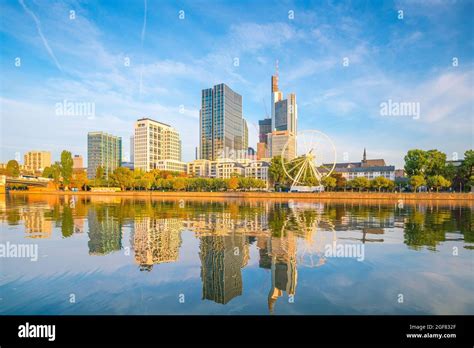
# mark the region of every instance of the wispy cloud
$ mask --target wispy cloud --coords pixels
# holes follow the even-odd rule
[[[25,4],[23,0],[18,0],[21,6],[22,6],[26,13],[27,13],[32,17],[34,21],[39,35],[48,53],[54,62],[57,67],[60,71],[63,71],[62,68],[57,59],[46,38],[42,32],[41,23],[37,16],[35,15],[33,11],[28,8]]]

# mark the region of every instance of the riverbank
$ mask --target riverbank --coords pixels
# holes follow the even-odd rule
[[[160,198],[212,198],[245,199],[252,199],[256,198],[263,199],[290,199],[327,200],[325,199],[334,200],[340,199],[347,200],[388,200],[392,201],[403,200],[429,200],[452,201],[474,201],[474,193],[403,193],[381,192],[323,192],[319,193],[285,192],[173,192],[151,191],[100,192],[80,191],[76,192],[68,191],[37,190],[25,191],[16,191],[12,190],[7,194],[62,195],[87,196],[128,197],[147,198],[145,197]]]

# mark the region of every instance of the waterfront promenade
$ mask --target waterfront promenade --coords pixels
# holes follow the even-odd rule
[[[452,193],[442,192],[438,193],[434,192],[428,193],[423,192],[419,193],[370,192],[329,192],[313,193],[291,192],[224,192],[201,192],[179,191],[133,191],[117,192],[65,191],[43,190],[39,190],[18,191],[10,190],[9,194],[61,195],[88,196],[100,196],[135,197],[144,198],[149,197],[177,199],[182,198],[225,198],[248,199],[252,198],[263,199],[282,199],[339,200],[386,200],[395,201],[402,200],[406,201],[417,200],[466,201],[474,201],[474,193]]]

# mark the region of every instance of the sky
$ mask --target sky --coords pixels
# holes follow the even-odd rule
[[[447,154],[448,159],[462,158],[465,151],[473,148],[474,82],[474,1],[383,1],[204,1],[131,0],[82,1],[0,0],[0,80],[1,144],[0,163],[16,157],[22,161],[24,153],[31,150],[49,150],[57,161],[63,149],[87,157],[87,132],[102,131],[122,137],[124,161],[130,156],[129,140],[137,118],[147,117],[169,124],[178,130],[181,136],[183,161],[193,161],[198,140],[201,90],[223,82],[243,96],[243,113],[249,124],[249,145],[255,148],[258,140],[258,120],[269,117],[271,76],[278,60],[280,87],[284,94],[296,93],[298,108],[298,130],[318,130],[331,138],[337,150],[337,161],[360,161],[365,147],[369,158],[382,158],[399,168],[403,168],[403,157],[409,149],[439,149]],[[69,103],[93,105],[94,114],[60,112],[59,106]],[[400,115],[391,107],[409,102],[413,108]],[[389,114],[382,112],[382,105],[391,105]]]

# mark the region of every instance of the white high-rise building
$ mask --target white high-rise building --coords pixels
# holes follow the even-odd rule
[[[179,134],[175,129],[168,125],[148,118],[143,118],[135,121],[134,144],[134,168],[148,171],[155,169],[164,169],[164,160],[176,164],[174,167],[179,168],[186,168],[185,164],[181,166],[181,143]]]
[[[130,159],[129,159],[133,166],[134,160],[134,136],[133,134],[130,138]]]

